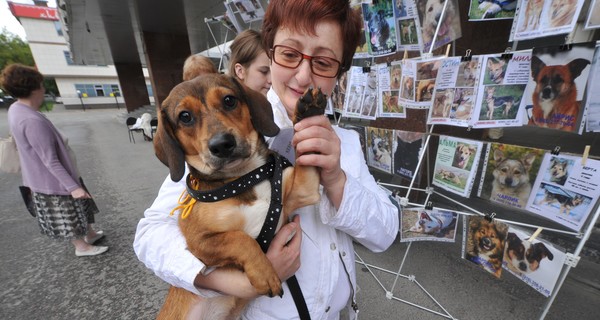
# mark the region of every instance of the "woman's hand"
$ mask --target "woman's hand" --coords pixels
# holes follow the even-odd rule
[[[295,132],[292,142],[296,149],[296,164],[310,166],[315,166],[320,168],[320,182],[335,207],[339,208],[343,195],[343,190],[346,180],[346,176],[340,165],[341,143],[339,138],[333,129],[327,116],[314,116],[302,120],[294,126]]]
[[[91,195],[84,189],[80,187],[71,192],[71,196],[75,199],[87,198],[91,198]]]
[[[273,239],[266,254],[282,282],[293,276],[300,266],[300,251],[302,232],[300,225],[300,220],[297,214],[293,219],[293,221],[283,226],[277,233]]]

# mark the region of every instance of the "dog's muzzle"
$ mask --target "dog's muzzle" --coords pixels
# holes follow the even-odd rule
[[[208,147],[212,155],[219,158],[227,158],[231,156],[237,145],[235,137],[231,134],[227,133],[221,133],[213,136],[208,142]]]

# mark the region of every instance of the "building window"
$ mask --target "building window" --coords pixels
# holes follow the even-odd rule
[[[63,32],[61,24],[59,21],[54,21],[54,25],[58,35],[61,36],[63,36]]]
[[[96,94],[96,96],[101,97],[105,96],[103,86],[101,85],[94,85],[94,89]]]
[[[63,51],[64,53],[65,58],[68,65],[72,65],[74,64],[74,60],[73,62],[71,55],[69,51]]]
[[[121,93],[118,85],[110,85],[111,92],[115,95],[113,96],[120,97],[121,95]]]
[[[153,93],[152,86],[148,84],[146,85],[149,96],[153,96]]]

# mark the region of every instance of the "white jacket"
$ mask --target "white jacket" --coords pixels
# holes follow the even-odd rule
[[[353,240],[376,252],[385,251],[397,236],[399,226],[398,211],[372,177],[365,162],[356,132],[334,127],[341,141],[341,167],[345,171],[347,179],[341,204],[337,211],[323,193],[319,204],[297,210],[303,233],[301,249],[301,266],[296,274],[312,319],[337,319],[341,308],[331,308],[334,295],[340,295],[339,288],[350,288],[339,283],[351,279],[353,292],[356,293],[356,279]],[[167,177],[151,207],[147,209],[137,228],[134,243],[134,249],[139,259],[162,279],[170,284],[207,297],[217,294],[206,290],[199,291],[192,283],[199,272],[205,270],[206,266],[192,255],[186,248],[185,241],[177,225],[177,215],[169,216],[169,212],[177,205],[177,200],[185,186],[184,179],[176,183]],[[244,319],[298,319],[298,314],[287,285],[283,284],[285,292],[282,298],[259,297],[250,303],[244,315]],[[278,97],[270,90],[267,97],[273,106],[276,122],[281,128],[292,125]],[[349,298],[349,292],[345,291],[344,302]],[[340,264],[343,258],[344,265]]]

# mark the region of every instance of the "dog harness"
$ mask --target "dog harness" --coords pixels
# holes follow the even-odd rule
[[[271,187],[271,199],[267,216],[260,232],[256,240],[264,253],[268,250],[270,243],[274,236],[277,225],[282,212],[282,186],[283,170],[293,165],[286,158],[278,154],[272,154],[264,165],[259,167],[247,174],[216,189],[206,191],[196,190],[194,179],[189,173],[186,179],[186,187],[188,195],[195,200],[201,202],[213,202],[220,201],[241,194],[255,186],[266,179],[270,179]],[[290,290],[301,320],[306,320],[310,319],[310,315],[300,287],[296,277],[294,275],[286,281]],[[182,208],[182,219],[191,211],[193,204],[188,207],[178,207],[174,209]],[[186,209],[187,213],[183,216]]]

